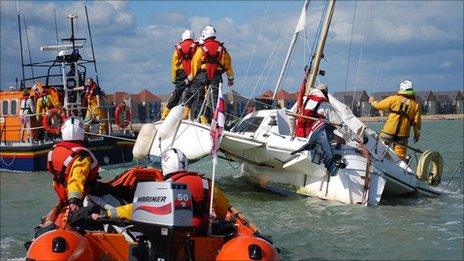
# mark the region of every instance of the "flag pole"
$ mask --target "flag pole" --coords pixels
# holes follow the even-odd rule
[[[211,188],[210,202],[209,213],[209,217],[208,234],[211,234],[212,228],[212,222],[211,224],[212,219],[214,196],[215,182],[217,159],[217,153],[222,137],[222,130],[224,127],[225,118],[224,115],[224,102],[221,88],[223,83],[219,83],[218,90],[218,97],[215,111],[212,119],[210,132],[212,137],[212,148],[211,152],[213,157],[213,162]]]

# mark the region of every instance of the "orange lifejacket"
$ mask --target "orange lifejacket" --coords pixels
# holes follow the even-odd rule
[[[86,194],[88,191],[89,187],[88,185],[96,181],[98,176],[99,164],[93,153],[82,145],[81,143],[68,141],[63,141],[54,145],[53,149],[48,153],[47,162],[47,170],[53,175],[54,181],[54,188],[60,201],[67,203],[67,181],[74,161],[82,155],[87,155],[93,158],[89,175],[86,180]]]
[[[193,211],[193,218],[192,223],[195,228],[201,233],[206,233],[209,215],[209,204],[211,191],[210,188],[210,183],[209,179],[205,178],[201,175],[195,172],[180,171],[171,174],[167,176],[168,180],[174,181],[175,182],[187,184],[187,187],[191,194],[192,199]]]
[[[321,102],[328,102],[327,98],[314,95],[308,95],[306,100],[303,106],[304,109],[302,114],[305,116],[319,118],[323,118],[323,116],[317,113],[318,108]],[[308,136],[313,125],[316,120],[309,119],[302,117],[297,117],[296,122],[295,135],[298,137],[306,137]]]
[[[213,38],[209,38],[204,41],[204,44],[200,46],[203,52],[204,56],[204,60],[203,62],[206,66],[207,80],[211,81],[216,73],[218,66],[221,66],[220,61],[222,60],[222,56],[225,49],[223,46],[223,44]]]
[[[143,181],[164,181],[164,179],[161,171],[157,169],[153,169],[140,167],[135,167],[130,169],[116,177],[108,183],[112,186],[115,187],[123,186],[128,188],[133,191],[135,191],[137,183]]]
[[[198,45],[199,44],[191,39],[186,39],[175,46],[177,54],[179,58],[179,59],[178,63],[182,63],[182,66],[185,73],[185,75],[189,75],[191,71],[191,61],[197,49]]]

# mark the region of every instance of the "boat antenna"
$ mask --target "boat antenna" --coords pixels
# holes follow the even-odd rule
[[[284,63],[282,68],[273,93],[272,100],[276,100],[275,99],[277,92],[281,86],[283,78],[284,75],[288,67],[289,62],[295,46],[297,40],[300,32],[304,30],[306,25],[306,20],[307,12],[310,1],[306,0],[302,9],[299,19],[292,37],[290,45],[285,58]]]
[[[19,35],[20,51],[21,63],[22,73],[22,77],[23,81],[21,81],[21,85],[25,86],[25,83],[23,82],[25,78],[24,63],[23,51],[22,42],[21,24],[20,18],[19,3],[18,1],[16,2],[17,6],[17,11],[18,29]]]
[[[309,90],[313,87],[316,77],[319,73],[319,67],[322,57],[327,36],[332,18],[334,10],[335,4],[335,0],[330,0],[328,3],[328,7],[326,11],[326,15],[325,15],[320,37],[317,45],[315,54],[310,66],[309,71],[309,75],[308,80],[310,80],[306,83],[305,94],[308,94]]]
[[[56,41],[56,45],[60,44],[59,43],[58,36],[58,30],[56,16],[56,9],[55,7],[53,13],[54,17],[54,21],[55,31]]]
[[[27,25],[25,16],[23,13],[23,19],[25,30],[26,40],[28,53],[29,57],[29,61],[31,70],[32,77],[33,79],[35,78],[34,73],[32,62],[30,47],[30,45],[28,35]]]
[[[85,12],[86,16],[87,26],[89,34],[89,36],[91,47],[92,57],[93,61],[92,61],[94,65],[95,75],[96,81],[98,86],[100,86],[98,75],[97,67],[96,62],[94,50],[92,37],[91,32],[90,24],[89,19],[87,6],[85,3],[84,8],[85,6]]]

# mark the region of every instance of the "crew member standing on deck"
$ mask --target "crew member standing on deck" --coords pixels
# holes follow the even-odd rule
[[[388,110],[389,113],[384,126],[379,137],[387,144],[393,143],[393,150],[403,159],[405,158],[407,149],[404,145],[407,145],[411,126],[414,130],[414,135],[413,142],[415,143],[420,139],[421,121],[420,106],[415,97],[415,92],[412,81],[408,80],[404,80],[398,84],[399,90],[398,94],[388,97],[385,99],[377,102],[374,97],[369,97],[369,103],[375,108],[379,110]]]
[[[199,43],[193,40],[194,36],[193,32],[190,30],[185,30],[182,35],[181,42],[176,45],[173,53],[171,62],[172,82],[174,85],[174,89],[170,97],[166,106],[163,111],[161,118],[162,120],[166,118],[172,108],[178,104],[180,100],[183,93],[187,86],[185,81],[187,77],[191,71],[191,61],[196,51]]]
[[[196,118],[205,97],[205,88],[209,85],[211,86],[213,93],[213,100],[212,104],[215,104],[217,99],[219,82],[222,82],[222,74],[226,72],[228,80],[228,86],[233,86],[234,82],[234,75],[231,58],[229,54],[221,42],[216,40],[216,30],[210,25],[208,25],[203,28],[201,38],[203,39],[204,43],[199,46],[192,59],[191,67],[191,71],[184,83],[189,87],[184,91],[183,100],[187,108],[184,114],[184,118],[187,118],[192,110],[191,117]],[[203,114],[200,118],[202,123],[207,123],[208,119]]]
[[[84,142],[84,123],[78,118],[71,117],[65,121],[61,129],[61,133],[63,141],[56,144],[48,154],[47,169],[53,176],[53,187],[60,201],[64,205],[69,205],[71,212],[79,209],[82,205],[82,201],[85,195],[90,192],[97,182],[99,166],[97,159],[90,150],[85,147]]]
[[[90,77],[85,80],[85,94],[84,98],[87,104],[86,115],[84,121],[86,131],[90,131],[90,127],[93,122],[99,122],[99,134],[106,134],[108,124],[107,120],[104,120],[104,112],[101,108],[102,100],[102,92],[100,88],[94,80]]]
[[[33,117],[34,111],[35,111],[32,97],[30,95],[30,90],[26,88],[23,91],[23,96],[21,97],[20,104],[21,129],[20,132],[20,141],[23,142],[24,140],[24,134],[28,129],[30,134],[31,140],[34,139],[35,141],[37,134],[36,136],[36,131],[32,130],[31,128],[36,126],[35,121],[35,117]]]

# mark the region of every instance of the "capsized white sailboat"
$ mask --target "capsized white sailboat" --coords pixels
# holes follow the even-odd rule
[[[220,149],[228,158],[242,163],[241,173],[269,189],[287,190],[324,199],[350,204],[377,205],[384,196],[396,196],[417,192],[429,195],[439,195],[437,191],[431,188],[427,181],[439,176],[441,165],[437,161],[432,178],[423,171],[427,167],[421,166],[419,175],[422,180],[418,179],[409,165],[398,157],[392,150],[376,137],[376,133],[355,117],[349,108],[329,94],[329,101],[344,122],[344,144],[333,144],[333,153],[341,155],[346,164],[345,168],[336,170],[335,175],[330,175],[321,159],[322,152],[320,147],[293,153],[308,143],[308,138],[293,138],[290,132],[290,119],[286,110],[262,110],[248,114],[230,131],[224,131]],[[181,119],[182,105],[172,110],[165,121],[154,123],[146,133],[151,138],[140,155],[140,158],[147,154],[158,156],[166,149],[172,147],[181,149],[189,159],[195,160],[210,154],[211,140],[208,126],[193,121]],[[335,1],[329,1],[315,54],[308,71],[307,89],[313,86],[317,74],[333,12]],[[291,43],[295,42],[308,6],[306,1]],[[291,56],[293,45],[287,53],[287,60]],[[282,77],[279,78],[275,93],[276,93]],[[286,60],[281,75],[285,72]],[[142,130],[139,135],[144,135]],[[428,158],[425,163],[430,163]]]

